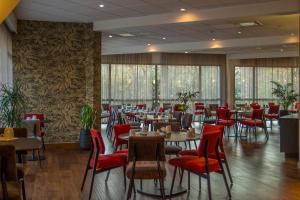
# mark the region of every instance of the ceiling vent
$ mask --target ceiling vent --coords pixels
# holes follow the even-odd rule
[[[245,27],[260,26],[264,25],[260,22],[258,21],[251,21],[249,22],[242,22],[241,21],[240,26]]]

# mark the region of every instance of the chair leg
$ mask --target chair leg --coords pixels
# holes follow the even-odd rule
[[[110,170],[108,170],[106,177],[105,182],[107,182],[110,174]]]
[[[190,171],[188,171],[188,189],[190,192]]]
[[[43,151],[45,151],[45,147],[44,138],[42,135],[41,139],[42,143]]]
[[[126,166],[123,166],[123,171],[124,185],[126,191]]]
[[[42,168],[41,164],[40,151],[41,150],[37,150],[39,163],[40,167],[41,168]]]
[[[224,161],[228,175],[230,180],[231,184],[233,184],[233,182],[231,174],[228,163],[226,158],[225,157]]]
[[[207,174],[207,182],[208,190],[209,200],[212,200],[211,187],[210,179],[210,175],[208,171]]]
[[[170,192],[170,196],[172,196],[172,193],[174,185],[176,175],[177,169],[177,167],[175,167],[172,180]]]
[[[5,181],[3,180],[1,180],[2,190],[3,196],[3,200],[8,200],[8,196],[7,185]]]
[[[25,185],[25,181],[23,180],[21,181],[22,191],[22,199],[25,200],[26,200],[26,194]]]
[[[131,197],[132,190],[133,186],[134,182],[133,184],[134,181],[131,177],[130,181],[127,193],[127,200],[129,200]]]
[[[89,165],[87,165],[84,175],[84,176],[81,187],[81,191],[82,191],[84,186],[87,174],[87,173],[89,169]]]
[[[182,169],[181,171],[180,182],[180,186],[182,183],[183,176],[184,172],[184,169]]]
[[[195,149],[197,149],[197,144],[195,139],[194,141]]]
[[[164,183],[164,178],[162,177],[159,178],[160,185],[160,189],[161,195],[163,200],[165,199]]]
[[[89,198],[88,199],[90,200],[92,195],[93,188],[95,175],[95,170],[93,170],[92,174],[91,187],[90,185]]]
[[[231,194],[227,180],[223,169],[222,170],[222,174],[224,181],[228,194],[229,197],[231,197]],[[222,168],[223,168],[223,167],[222,166]]]

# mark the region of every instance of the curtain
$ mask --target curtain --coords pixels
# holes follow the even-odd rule
[[[177,99],[177,93],[180,92],[187,92],[185,91],[195,92],[200,91],[199,84],[199,67],[197,66],[180,66],[160,65],[158,67],[159,89],[159,99],[164,102],[173,101]]]
[[[107,64],[102,64],[101,67],[101,95],[102,103],[108,103],[109,101],[110,84],[110,80],[109,65]]]
[[[200,76],[201,82],[201,99],[206,103],[215,103],[219,104],[220,102],[220,67],[216,66],[201,66],[201,78]]]
[[[9,32],[4,25],[0,25],[0,84],[12,84],[12,73],[12,41],[11,36]]]
[[[236,104],[240,104],[249,103],[253,101],[253,67],[235,67],[235,94]]]

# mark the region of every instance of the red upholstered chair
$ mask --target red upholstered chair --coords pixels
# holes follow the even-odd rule
[[[40,126],[41,130],[37,132],[37,135],[36,136],[40,137],[42,141],[44,151],[45,149],[44,137],[46,134],[44,128],[45,130],[45,123],[43,122],[45,119],[45,118],[44,114],[38,113],[26,113],[24,117],[25,119],[29,117],[30,118],[32,118],[32,116],[36,116],[36,120],[37,119],[41,121],[40,124]]]
[[[125,174],[127,161],[127,154],[121,153],[116,153],[107,155],[103,154],[105,153],[105,146],[100,131],[93,129],[91,129],[92,146],[93,146],[90,154],[85,172],[81,188],[81,190],[83,190],[88,170],[92,169],[92,177],[90,189],[89,194],[89,199],[91,199],[92,192],[93,188],[94,179],[95,175],[102,172],[107,171],[109,172],[111,170],[119,167],[123,167],[124,179],[124,184],[126,189],[126,178]],[[109,173],[108,173],[105,182],[106,180],[107,182]]]
[[[180,104],[175,104],[173,108],[173,112],[180,111],[182,111],[182,105]]]
[[[244,125],[247,129],[248,131],[250,127],[251,128],[254,130],[255,139],[257,137],[256,132],[257,127],[259,127],[263,129],[265,133],[267,139],[268,141],[269,136],[267,130],[265,122],[264,113],[264,109],[253,109],[252,114],[251,112],[251,117],[250,119],[248,118],[241,120],[240,123],[242,126],[243,129]]]
[[[212,199],[211,188],[210,177],[210,173],[214,172],[222,174],[226,187],[229,198],[231,195],[227,180],[224,171],[220,157],[219,150],[219,146],[221,139],[221,134],[222,134],[220,130],[214,130],[216,131],[207,132],[203,134],[200,142],[199,152],[199,156],[182,156],[174,158],[169,160],[169,164],[175,167],[173,177],[170,193],[171,196],[174,185],[177,169],[178,168],[182,169],[181,177],[181,181],[185,170],[188,171],[188,189],[190,189],[190,172],[205,178],[207,179],[208,191],[208,195],[210,200]],[[209,158],[209,155],[216,155],[217,159]],[[200,181],[199,184],[200,187]]]
[[[253,109],[260,109],[261,106],[256,102],[254,102],[250,104],[250,107]]]
[[[279,116],[279,107],[281,106],[273,104],[270,105],[269,103],[269,109],[267,114],[265,114],[265,118],[269,120],[270,120],[271,128],[272,131],[272,125],[273,120],[278,120]]]
[[[122,147],[122,145],[126,145],[126,146],[128,145],[128,141],[127,140],[123,140],[118,137],[122,134],[129,133],[129,132],[131,128],[130,124],[117,124],[119,125],[114,125],[114,132],[115,136],[113,144],[116,150],[117,150],[119,146],[121,151]],[[122,149],[125,151],[128,151],[124,149]]]
[[[146,104],[138,104],[137,103],[136,108],[140,110],[142,109],[146,109]]]
[[[162,113],[166,110],[162,107],[159,108],[159,113]]]
[[[276,104],[273,102],[268,102],[268,106],[270,107],[271,106]]]
[[[217,119],[216,124],[218,125],[222,125],[226,127],[227,131],[227,134],[229,138],[230,132],[230,128],[235,125],[235,120],[231,119],[231,114],[229,109],[225,108],[218,108],[216,111]],[[235,136],[236,134],[236,129],[234,128]]]
[[[194,119],[194,121],[197,116],[199,116],[200,122],[202,117],[204,114],[204,107],[205,109],[204,103],[200,102],[196,102],[195,105]]]
[[[221,135],[220,136],[221,141],[220,142],[220,146],[219,153],[221,161],[225,164],[226,169],[231,183],[233,183],[233,182],[229,166],[227,160],[226,155],[224,150],[223,141],[224,126],[222,125],[213,125],[207,124],[202,127],[202,134],[205,134],[212,131],[219,130]],[[201,155],[201,151],[200,146],[196,149],[192,150],[184,150],[180,152],[179,151],[179,155],[184,156],[197,156]],[[214,153],[213,155],[209,155],[210,158],[216,158],[216,156]]]
[[[294,109],[288,111],[292,113],[297,113],[300,108],[300,102],[296,102],[294,108]]]

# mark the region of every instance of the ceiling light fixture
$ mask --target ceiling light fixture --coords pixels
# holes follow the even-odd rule
[[[242,34],[242,32],[240,31],[236,32],[239,34]]]
[[[164,40],[166,40],[166,37],[161,38]]]
[[[281,52],[285,51],[283,50],[285,49],[280,49]]]
[[[148,42],[147,46],[151,46],[150,42],[149,44]]]
[[[102,4],[100,4],[99,7],[102,8],[105,6]]]
[[[187,10],[185,8],[181,8],[180,11],[183,12]]]
[[[109,34],[109,38],[112,38],[114,36],[110,35]]]
[[[295,34],[294,33],[290,33],[290,36],[294,36]]]
[[[261,25],[259,26],[263,25],[261,22],[257,21],[251,21],[249,22],[242,22],[241,21],[240,26],[245,27],[258,26]]]
[[[118,36],[127,37],[131,37],[136,36],[130,33],[122,33],[117,35],[120,35]]]
[[[183,52],[186,54],[188,54],[188,51]]]
[[[213,38],[211,39],[214,41],[217,39]]]

